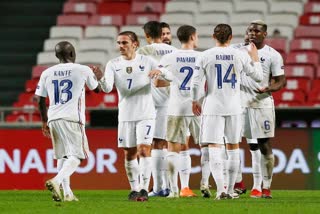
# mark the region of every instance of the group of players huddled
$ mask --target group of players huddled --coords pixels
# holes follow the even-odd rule
[[[109,61],[103,73],[97,66],[86,67],[75,63],[75,50],[69,42],[60,42],[56,47],[56,56],[61,60],[59,64],[48,69],[42,74],[35,94],[40,96],[39,105],[43,123],[43,134],[51,138],[60,169],[57,176],[47,181],[46,185],[56,201],[70,201],[77,200],[70,188],[70,177],[86,154],[88,145],[84,130],[84,85],[88,85],[89,89],[109,93],[116,87],[119,99],[118,147],[123,148],[125,157],[124,164],[131,190],[127,199],[135,201],[147,201],[149,197],[165,197],[169,198],[192,197],[197,196],[189,187],[189,180],[191,169],[191,160],[188,146],[191,141],[201,147],[201,161],[202,177],[199,186],[203,197],[211,197],[209,178],[212,173],[217,188],[215,200],[234,199],[246,191],[242,181],[242,175],[240,163],[239,142],[245,137],[252,155],[253,185],[250,196],[254,198],[273,198],[270,191],[274,161],[270,139],[274,136],[275,122],[274,103],[271,93],[280,90],[286,83],[282,56],[275,50],[264,43],[267,33],[267,25],[260,20],[250,22],[244,37],[244,43],[231,45],[232,29],[228,24],[219,24],[214,27],[212,48],[202,52],[196,51],[198,40],[196,28],[189,25],[180,26],[177,31],[177,37],[182,45],[180,49],[171,46],[171,32],[168,24],[155,21],[147,22],[143,27],[148,45],[140,48],[137,35],[130,31],[119,32],[117,39],[120,56]],[[69,76],[55,76],[55,70],[70,70]],[[47,115],[45,104],[46,95],[51,100]],[[153,180],[153,187],[148,192],[151,176]],[[62,184],[64,192],[63,197],[58,187]],[[180,179],[180,189],[178,185],[178,174]]]

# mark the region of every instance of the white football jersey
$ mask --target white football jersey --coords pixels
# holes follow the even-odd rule
[[[241,114],[240,84],[241,80],[240,76],[241,72],[245,72],[257,81],[262,81],[262,70],[260,62],[252,63],[251,59],[248,54],[244,54],[238,50],[231,47],[215,47],[201,53],[201,55],[196,62],[196,66],[192,81],[192,99],[196,101],[196,93],[194,93],[199,86],[203,75],[206,78],[208,90],[205,97],[202,107],[202,115],[232,115]]]
[[[161,71],[162,71],[168,75],[171,81],[170,86],[170,93],[167,114],[175,116],[194,116],[192,109],[192,101],[190,92],[191,86],[191,80],[195,67],[196,60],[200,53],[196,51],[192,50],[178,50],[174,52],[166,55],[161,58],[159,66]],[[204,94],[204,84],[202,88],[202,97]]]
[[[171,53],[177,49],[173,46],[163,43],[154,43],[147,45],[138,49],[137,53],[148,56],[152,57],[158,63],[159,63],[161,58],[165,55]],[[159,88],[155,87],[152,83],[152,93],[154,101],[156,107],[159,106],[167,106],[168,104],[169,91],[168,87],[161,87]]]
[[[113,89],[114,84],[118,92],[119,100],[118,108],[119,110],[119,121],[136,121],[150,119],[155,119],[155,109],[151,91],[151,87],[152,83],[150,78],[148,76],[149,72],[157,67],[157,63],[150,58],[137,53],[135,58],[131,60],[126,60],[121,56],[109,61],[106,66],[104,77],[100,82],[103,90],[108,93]]]
[[[91,69],[87,66],[73,63],[62,63],[51,67],[45,70],[41,75],[35,94],[39,96],[45,97],[49,96],[49,100],[50,102],[48,110],[48,122],[58,119],[63,119],[80,123],[85,125],[85,85],[87,85],[90,90],[97,88],[98,84],[94,74]]]
[[[263,108],[273,108],[274,104],[273,99],[271,93],[266,93],[260,94],[253,91],[259,88],[264,88],[270,85],[271,77],[284,75],[284,65],[283,60],[281,54],[271,47],[266,44],[263,48],[258,50],[259,59],[262,66],[263,72],[263,79],[259,84],[246,75],[242,75],[241,91],[242,101],[242,107]],[[246,45],[239,49],[245,51]]]

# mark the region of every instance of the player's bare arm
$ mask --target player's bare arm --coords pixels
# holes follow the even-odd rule
[[[44,136],[49,138],[51,137],[49,128],[47,124],[48,119],[47,114],[46,99],[45,97],[37,96],[36,96],[38,100],[38,104],[41,118],[42,122],[42,132]]]
[[[98,81],[102,79],[100,78],[103,78],[104,74],[99,67],[95,66],[90,66],[90,67],[95,75]]]
[[[249,43],[248,53],[251,58],[254,62],[259,62],[258,50],[257,49],[256,45],[252,42]]]
[[[267,87],[258,89],[254,92],[258,93],[273,92],[274,92],[278,91],[284,87],[285,87],[286,83],[286,80],[285,75],[282,75],[278,76],[272,77],[271,84]]]

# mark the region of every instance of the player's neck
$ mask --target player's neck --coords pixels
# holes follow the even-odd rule
[[[136,57],[136,53],[134,52],[132,53],[128,53],[127,55],[123,55],[123,58],[126,60],[131,60],[135,58]]]
[[[194,48],[194,44],[190,43],[184,43],[181,45],[181,49],[186,50],[193,50]]]
[[[151,45],[153,43],[162,43],[162,42],[161,38],[155,38],[151,41]]]

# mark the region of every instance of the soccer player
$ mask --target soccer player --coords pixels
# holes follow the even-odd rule
[[[261,167],[263,184],[261,189],[259,174],[255,175],[254,176],[255,183],[251,192],[251,197],[260,198],[258,197],[268,198],[272,198],[270,187],[272,179],[274,163],[274,157],[270,140],[270,138],[274,137],[275,123],[274,103],[271,93],[279,90],[285,86],[286,80],[284,73],[284,67],[283,60],[279,52],[265,44],[264,40],[267,35],[267,25],[261,20],[257,20],[251,22],[247,29],[249,41],[255,44],[258,50],[259,59],[263,69],[263,79],[261,83],[257,84],[250,79],[243,75],[242,78],[242,91],[241,95],[245,109],[244,137],[251,139],[257,139],[257,143],[249,142],[249,145],[253,160],[253,169],[258,164],[260,152],[261,150]]]
[[[168,142],[168,153],[167,157],[169,172],[170,195],[167,197],[172,198],[179,197],[178,178],[178,171],[180,175],[181,186],[180,197],[191,197],[196,196],[189,187],[189,180],[191,168],[191,159],[187,150],[181,151],[182,145],[186,144],[187,133],[189,128],[193,136],[199,136],[199,126],[200,122],[198,117],[194,116],[192,112],[192,102],[190,94],[190,80],[192,76],[195,65],[196,59],[200,52],[194,51],[198,43],[198,37],[194,26],[184,25],[178,28],[177,34],[178,38],[181,43],[181,49],[166,55],[161,58],[159,65],[160,70],[155,70],[150,73],[151,76],[160,75],[166,80],[170,81],[170,94],[167,115],[168,113],[167,134],[166,139]],[[198,143],[198,137],[196,137],[196,143]],[[187,155],[189,160],[183,157]]]
[[[59,159],[58,164],[59,172],[55,177],[47,181],[45,185],[52,194],[53,200],[62,202],[62,198],[59,187],[61,183],[64,186],[64,201],[73,201],[78,199],[73,194],[69,186],[69,178],[75,171],[81,161],[87,157],[88,149],[88,143],[84,128],[85,122],[85,84],[91,90],[99,92],[98,82],[96,81],[95,76],[91,69],[87,66],[74,63],[76,55],[74,47],[68,41],[61,41],[55,47],[56,57],[59,59],[60,63],[47,69],[42,73],[35,93],[39,98],[39,108],[42,121],[42,131],[45,136],[51,138],[54,151],[54,158]],[[46,108],[46,97],[49,96],[49,109]]]
[[[229,47],[232,37],[232,30],[230,26],[226,24],[219,24],[214,29],[213,37],[217,46],[203,52],[196,62],[196,68],[192,77],[191,92],[193,103],[192,109],[195,115],[201,115],[201,131],[200,140],[201,144],[209,144],[209,161],[211,172],[214,178],[217,188],[216,200],[236,197],[233,194],[235,181],[240,162],[239,149],[239,141],[242,127],[240,89],[240,74],[244,72],[256,81],[262,81],[262,70],[257,53],[257,50],[254,44],[250,44],[250,49],[246,55],[233,48]],[[203,102],[202,108],[198,101],[198,91],[202,77],[206,77],[208,90]],[[226,171],[227,175],[227,188],[224,187],[223,164],[223,158],[225,151],[222,146],[225,136],[227,139],[226,147],[227,157]]]
[[[165,23],[167,22],[162,22],[161,21],[160,26],[162,30],[161,37],[162,42],[167,44],[170,45],[172,44],[172,37],[171,30],[169,24]]]
[[[156,68],[156,62],[150,58],[136,53],[139,43],[137,35],[133,32],[129,31],[125,31],[118,34],[117,41],[121,56],[111,60],[107,63],[104,76],[97,75],[101,87],[104,92],[109,93],[113,88],[114,84],[116,88],[119,96],[119,102],[118,106],[119,110],[118,121],[119,119],[118,132],[118,147],[123,148],[125,157],[125,167],[129,183],[131,187],[131,191],[128,197],[129,200],[138,201],[144,201],[148,200],[148,189],[151,173],[151,159],[150,154],[151,146],[155,125],[155,109],[151,91],[151,86],[152,82],[148,75],[149,71]],[[98,73],[102,72],[97,70]]]
[[[165,148],[167,143],[166,140],[167,109],[169,94],[169,88],[165,87],[157,88],[152,84],[152,93],[156,110],[156,122],[151,154],[152,160],[153,191],[148,196],[168,196],[169,192],[169,189],[167,177],[167,164],[166,159],[167,153]],[[138,49],[137,53],[151,57],[159,63],[161,57],[177,49],[175,47],[162,43],[161,38],[161,27],[159,22],[155,21],[151,21],[146,23],[143,27],[145,33],[145,37],[148,44],[145,46]]]

